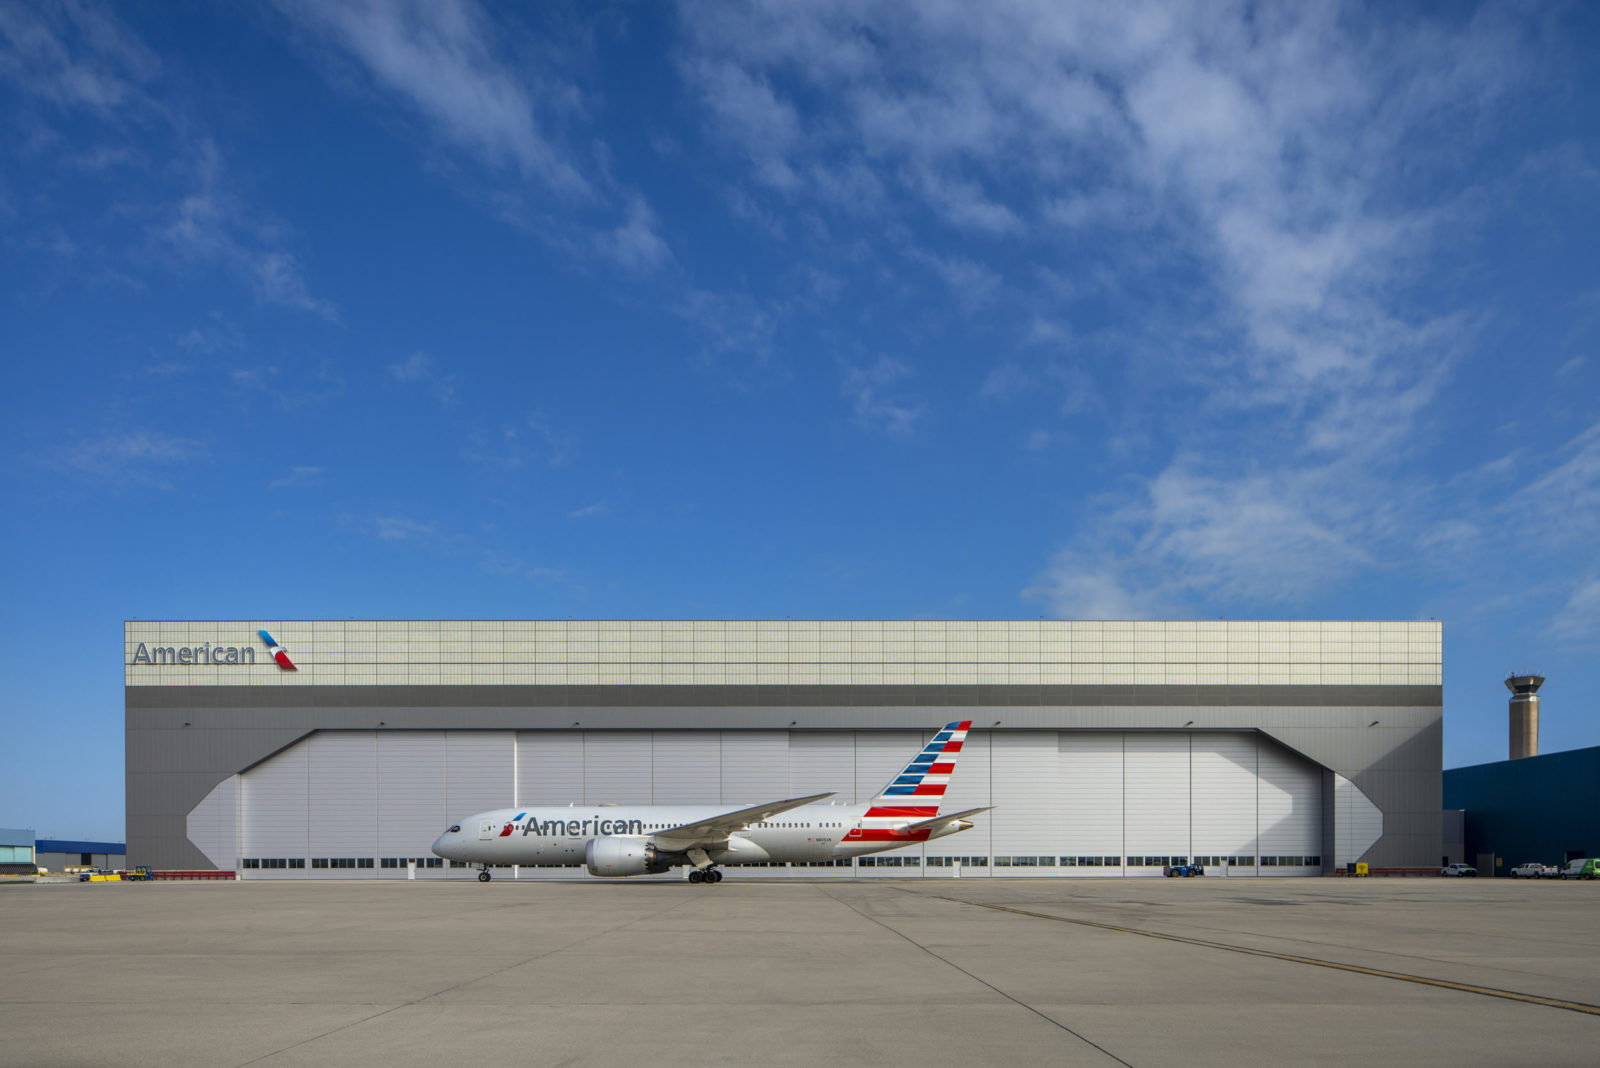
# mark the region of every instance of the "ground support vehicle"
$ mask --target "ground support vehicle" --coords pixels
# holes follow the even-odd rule
[[[1168,866],[1165,871],[1166,877],[1183,877],[1204,876],[1205,872],[1203,866],[1192,864]]]
[[[1560,873],[1560,878],[1577,878],[1592,880],[1600,876],[1600,859],[1594,858],[1578,858],[1568,862]]]
[[[1440,871],[1440,875],[1444,877],[1476,877],[1478,873],[1477,869],[1470,865],[1458,862],[1445,865]]]
[[[1511,869],[1510,874],[1512,878],[1550,878],[1560,873],[1555,867],[1537,862],[1527,862]]]

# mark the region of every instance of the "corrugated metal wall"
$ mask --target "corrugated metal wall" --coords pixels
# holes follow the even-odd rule
[[[239,868],[244,878],[405,876],[403,864],[385,869],[382,858],[428,858],[433,840],[448,823],[506,805],[721,803],[731,807],[830,789],[846,802],[866,801],[887,784],[933,731],[487,731],[319,732],[237,776],[238,857],[213,857],[218,866]],[[943,806],[946,811],[991,806],[972,830],[898,855],[984,857],[985,865],[964,864],[963,875],[1152,875],[1161,868],[1129,863],[1128,857],[1250,857],[1234,874],[1317,875],[1311,866],[1260,867],[1257,856],[1313,857],[1321,853],[1321,768],[1254,733],[1018,730],[971,733]],[[230,788],[210,796],[191,817],[192,834],[207,854],[229,848]],[[302,858],[304,868],[234,864],[242,858]],[[898,866],[861,869],[864,874],[915,874]],[[335,859],[366,858],[358,867],[339,867]],[[419,876],[444,876],[446,869],[423,869]],[[948,874],[948,868],[927,866],[928,875]]]

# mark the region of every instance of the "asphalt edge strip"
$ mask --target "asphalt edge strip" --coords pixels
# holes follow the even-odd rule
[[[1054,921],[1265,958],[1315,966],[1359,974],[1554,1008],[1600,1017],[1600,1005],[1567,1000],[1392,971],[1297,955],[1082,919],[1035,912],[1008,906],[974,901],[941,895],[931,895],[947,901],[1034,918]]]

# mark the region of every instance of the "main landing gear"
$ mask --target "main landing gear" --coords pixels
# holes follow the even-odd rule
[[[478,875],[478,880],[481,882],[489,882],[492,877],[486,866]]]
[[[722,880],[722,873],[713,867],[704,869],[692,869],[688,875],[688,881],[692,883],[716,883]]]

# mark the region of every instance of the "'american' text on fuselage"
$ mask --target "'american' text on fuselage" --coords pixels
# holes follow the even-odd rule
[[[522,835],[580,837],[586,837],[596,834],[600,836],[643,833],[643,821],[636,819],[605,819],[595,817],[579,820],[550,820],[540,821],[531,817],[521,829]]]

